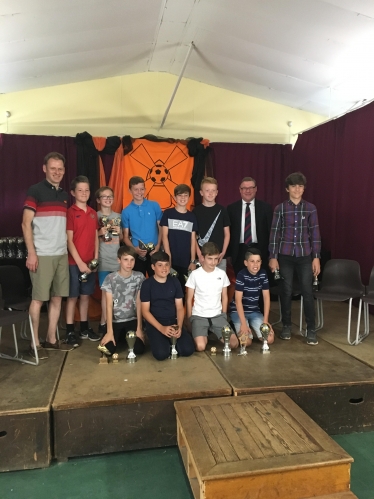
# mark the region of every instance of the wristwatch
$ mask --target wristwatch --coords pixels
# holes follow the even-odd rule
[[[190,260],[190,264],[195,264],[195,266],[198,261],[199,260],[197,260]]]

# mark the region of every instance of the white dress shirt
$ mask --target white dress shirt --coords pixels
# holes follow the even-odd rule
[[[249,209],[250,207],[251,217],[251,225],[252,241],[253,243],[257,243],[256,223],[255,214],[255,199],[254,199],[248,204],[250,204]],[[247,202],[243,200],[242,201],[242,211],[241,228],[240,243],[244,243],[244,239],[245,219],[245,215]]]

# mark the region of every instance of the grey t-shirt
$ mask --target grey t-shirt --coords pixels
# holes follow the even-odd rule
[[[137,318],[136,309],[136,298],[142,283],[145,279],[144,275],[141,272],[133,271],[130,277],[125,278],[120,275],[119,272],[114,272],[106,276],[102,285],[101,289],[111,293],[113,297],[113,323],[126,322]]]
[[[117,259],[117,252],[120,245],[119,236],[121,229],[119,224],[118,229],[118,235],[111,234],[112,240],[108,242],[105,242],[103,236],[99,236],[99,271],[115,271],[119,269],[119,265]],[[111,212],[108,216],[109,221],[113,226],[113,220],[117,219],[121,220],[121,215],[115,212]],[[100,210],[97,213],[99,225],[102,226],[101,219],[104,216]]]

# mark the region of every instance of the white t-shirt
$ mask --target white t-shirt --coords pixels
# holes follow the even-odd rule
[[[222,289],[229,286],[230,282],[226,273],[222,270],[216,267],[213,272],[207,272],[201,267],[191,273],[186,283],[186,287],[191,288],[195,290],[192,314],[202,317],[211,318],[216,316],[222,313],[222,303],[221,301]]]

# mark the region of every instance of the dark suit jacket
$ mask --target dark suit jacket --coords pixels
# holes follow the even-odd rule
[[[259,251],[260,249],[263,260],[268,257],[268,251],[270,232],[273,214],[273,211],[271,205],[263,201],[255,199],[255,209],[256,229]],[[238,255],[240,241],[242,210],[242,199],[229,205],[227,209],[231,224],[230,229],[230,242],[227,253],[232,259],[234,264]],[[267,261],[263,262],[263,264],[267,265]]]

